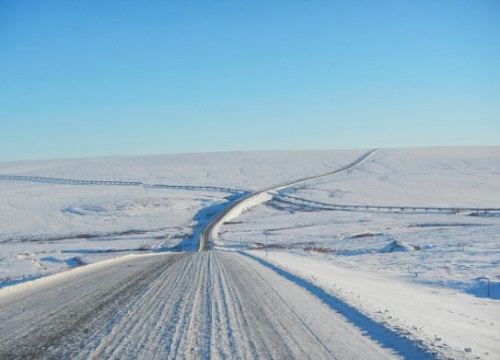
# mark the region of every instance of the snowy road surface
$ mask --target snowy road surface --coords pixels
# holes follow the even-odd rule
[[[210,251],[198,253],[178,253],[132,256],[96,264],[3,290],[0,300],[0,359],[48,358],[67,359],[137,358],[142,359],[202,358],[246,358],[373,359],[395,357],[389,349],[382,348],[316,298],[298,286],[252,259],[236,253]]]

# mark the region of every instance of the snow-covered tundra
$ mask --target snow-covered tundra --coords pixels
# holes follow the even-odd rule
[[[500,147],[463,148],[382,149],[347,171],[294,183],[290,182],[335,171],[363,156],[365,150],[238,153],[224,153],[0,163],[0,298],[15,287],[28,285],[26,281],[70,268],[132,253],[196,250],[199,233],[205,224],[232,201],[262,189],[269,189],[217,228],[214,247],[220,250],[237,251],[289,280],[325,303],[380,343],[385,343],[377,334],[387,328],[439,357],[494,359],[500,357],[500,187]]]

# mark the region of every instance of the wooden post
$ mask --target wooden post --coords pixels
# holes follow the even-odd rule
[[[266,259],[268,256],[268,236],[266,233]]]

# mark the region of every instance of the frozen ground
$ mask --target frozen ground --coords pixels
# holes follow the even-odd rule
[[[242,251],[267,263],[270,268],[319,296],[324,292],[324,302],[339,301],[345,305],[343,315],[356,324],[356,312],[423,344],[427,348],[451,357],[492,359],[500,357],[498,337],[500,330],[500,147],[484,148],[382,149],[364,163],[347,172],[304,182],[264,194],[245,212],[222,226],[216,245],[221,249]],[[332,171],[357,159],[365,151],[291,152],[236,153],[0,163],[0,183],[0,278],[3,286],[80,265],[133,252],[180,250],[195,250],[200,227],[227,203],[249,192]]]

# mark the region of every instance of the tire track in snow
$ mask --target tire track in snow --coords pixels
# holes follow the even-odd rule
[[[56,281],[50,277],[19,288],[0,290],[0,358],[77,359],[112,359],[131,358],[142,359],[229,358],[233,359],[264,358],[276,359],[289,358],[339,359],[360,358],[369,353],[371,359],[392,357],[390,350],[381,348],[317,299],[262,265],[237,253],[217,252],[207,252],[137,256],[99,266],[90,266],[65,274]]]
[[[103,320],[120,316],[119,311],[125,304],[134,302],[139,294],[168,267],[181,260],[183,256],[167,257],[150,256],[142,258],[136,257],[101,271],[101,267],[88,267],[83,271],[67,273],[67,277],[59,277],[57,282],[51,277],[27,285],[26,291],[18,293],[13,289],[6,289],[0,293],[0,358],[37,358],[46,352],[47,356],[41,358],[60,358],[57,354],[79,347],[78,342],[98,327]],[[62,344],[66,343],[70,343],[69,348]]]

